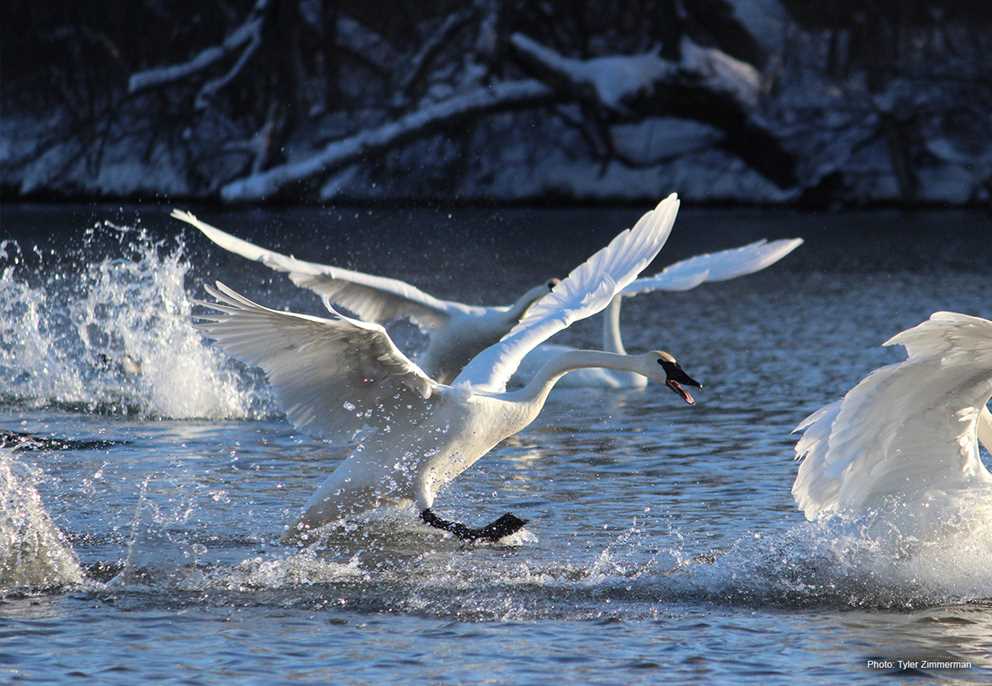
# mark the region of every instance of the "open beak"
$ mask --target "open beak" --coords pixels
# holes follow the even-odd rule
[[[692,378],[677,364],[665,364],[666,378],[665,385],[678,394],[688,405],[694,405],[695,401],[692,395],[686,390],[685,386],[691,386],[702,389],[702,385],[697,381]]]

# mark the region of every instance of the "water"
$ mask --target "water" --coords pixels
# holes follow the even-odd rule
[[[757,211],[684,211],[657,267],[688,255],[768,237],[805,236],[807,244],[769,272],[680,294],[642,296],[624,305],[624,337],[630,349],[667,349],[707,386],[690,409],[669,391],[559,390],[534,426],[494,450],[438,497],[443,515],[481,524],[508,510],[529,519],[528,536],[516,546],[466,547],[414,523],[412,513],[383,512],[313,552],[279,546],[279,534],[344,452],[292,431],[273,404],[260,373],[231,362],[199,338],[188,322],[203,283],[219,278],[269,305],[319,313],[319,302],[261,267],[224,254],[167,218],[167,207],[21,207],[3,208],[0,273],[0,475],[0,672],[7,681],[50,682],[85,675],[113,684],[154,678],[179,682],[494,683],[558,680],[588,683],[870,683],[879,676],[865,667],[867,656],[949,656],[976,664],[969,670],[933,674],[976,684],[992,678],[992,535],[987,530],[916,560],[900,558],[898,542],[807,524],[791,502],[793,427],[811,411],[838,397],[869,370],[900,357],[878,344],[940,308],[992,317],[988,288],[992,224],[982,213],[816,215]],[[225,228],[297,255],[405,278],[440,296],[507,303],[539,280],[562,274],[637,216],[638,210],[363,210],[258,210],[201,214]],[[595,345],[599,322],[588,322],[567,334],[567,342]],[[395,334],[408,346],[423,343],[408,326]]]

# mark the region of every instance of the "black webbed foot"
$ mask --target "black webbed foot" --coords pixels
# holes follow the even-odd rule
[[[518,531],[526,525],[527,521],[519,518],[510,513],[506,513],[498,519],[481,528],[471,528],[463,524],[442,519],[428,508],[420,512],[421,519],[430,526],[451,532],[460,539],[468,541],[485,540],[495,542]]]
[[[506,513],[498,519],[484,527],[475,530],[478,538],[484,540],[497,541],[518,531],[527,524],[527,520],[520,519],[511,513]]]

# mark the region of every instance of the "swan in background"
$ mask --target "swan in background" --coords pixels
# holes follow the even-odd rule
[[[674,263],[653,276],[639,278],[614,297],[603,316],[603,350],[620,354],[626,353],[621,334],[620,321],[622,298],[658,291],[687,291],[707,282],[719,282],[760,271],[776,263],[802,244],[803,238],[770,241],[762,240],[740,247],[696,256]],[[642,375],[604,368],[591,368],[577,371],[563,379],[561,386],[573,387],[644,388],[647,381]],[[518,370],[518,376],[524,382],[551,358],[572,348],[555,344],[543,344],[527,356]]]
[[[175,209],[170,216],[195,227],[215,244],[228,251],[261,263],[276,271],[288,273],[290,280],[297,286],[311,290],[322,298],[327,309],[334,313],[333,303],[352,311],[363,320],[383,324],[403,318],[408,319],[429,336],[429,345],[420,360],[420,367],[439,383],[449,383],[478,352],[502,338],[523,316],[528,307],[554,287],[559,279],[552,279],[527,291],[511,306],[475,306],[437,298],[403,281],[300,260],[265,249],[226,233],[198,219],[191,213]]]
[[[573,322],[599,312],[655,258],[669,236],[679,204],[674,193],[580,266],[528,310],[527,314],[502,340],[477,354],[450,386],[433,379],[399,351],[380,324],[351,319],[332,310],[328,319],[271,310],[254,303],[222,285],[207,289],[217,302],[204,304],[217,312],[203,317],[199,327],[228,352],[264,369],[289,420],[300,430],[315,431],[333,439],[350,439],[359,428],[366,430],[356,449],[339,465],[307,503],[305,510],[286,535],[286,541],[307,540],[313,529],[383,503],[414,501],[423,521],[465,540],[497,540],[520,529],[526,522],[508,513],[481,529],[443,519],[431,511],[438,491],[505,439],[524,429],[537,417],[557,380],[574,369],[597,366],[637,373],[665,384],[689,403],[693,400],[683,385],[697,385],[666,352],[624,355],[598,351],[567,351],[548,362],[524,387],[507,393],[506,384],[525,355],[537,345]]]
[[[842,398],[812,414],[795,429],[803,433],[795,448],[796,460],[802,460],[791,492],[798,506],[811,521],[842,513],[856,516],[892,506],[903,506],[928,530],[958,503],[992,503],[992,475],[980,460],[979,443],[992,452],[992,417],[987,406],[992,394],[992,320],[948,312],[936,312],[930,319],[891,338],[884,345],[905,345],[908,359],[873,371]]]

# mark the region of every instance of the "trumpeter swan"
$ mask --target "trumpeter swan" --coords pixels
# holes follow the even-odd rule
[[[403,281],[301,260],[265,249],[231,235],[198,219],[189,212],[173,210],[171,216],[195,227],[219,247],[253,261],[258,261],[276,271],[285,272],[295,285],[311,290],[320,296],[328,310],[334,312],[333,303],[355,312],[362,320],[384,324],[402,318],[408,319],[430,336],[428,346],[419,362],[423,370],[438,382],[449,383],[472,357],[486,347],[496,342],[518,322],[531,304],[550,291],[559,280],[553,279],[527,290],[512,306],[475,306],[437,298]]]
[[[984,502],[992,502],[992,475],[979,458],[979,442],[992,452],[992,417],[987,406],[992,394],[992,321],[972,316],[939,311],[924,322],[891,338],[883,345],[904,345],[908,359],[874,370],[843,397],[812,414],[795,429],[803,433],[795,448],[796,460],[802,460],[792,489],[796,503],[810,521],[842,512],[855,515],[894,504],[914,506],[926,502],[926,509],[939,511],[970,493],[985,493]]]
[[[655,291],[687,291],[707,282],[725,281],[762,270],[776,263],[804,242],[801,238],[771,241],[761,240],[741,247],[696,256],[674,263],[653,276],[639,278],[614,297],[603,315],[602,349],[606,351],[622,354],[626,353],[620,327],[621,299]],[[571,387],[644,388],[647,383],[647,379],[639,374],[604,368],[581,369],[562,380],[561,385]],[[526,380],[551,358],[573,348],[546,342],[530,353],[521,364],[517,373],[521,380]]]
[[[577,368],[608,367],[637,373],[662,382],[690,403],[694,402],[684,385],[700,385],[683,371],[674,357],[664,351],[627,356],[599,351],[569,351],[549,361],[524,387],[507,393],[506,384],[522,358],[539,343],[576,321],[600,311],[658,255],[671,230],[680,203],[674,193],[573,271],[549,293],[531,307],[523,319],[502,340],[477,354],[450,386],[437,382],[401,353],[379,324],[350,319],[332,310],[328,319],[271,310],[256,304],[220,284],[209,290],[217,302],[204,304],[217,312],[203,317],[200,327],[228,352],[264,369],[289,420],[300,430],[316,431],[330,438],[350,439],[357,430],[365,429],[357,448],[339,465],[307,503],[305,510],[287,534],[287,540],[308,539],[310,530],[356,512],[371,509],[384,502],[414,501],[424,522],[467,540],[497,540],[516,531],[526,523],[508,513],[487,526],[475,528],[440,518],[431,509],[438,491],[505,439],[524,429],[538,416],[551,389],[563,375]]]

